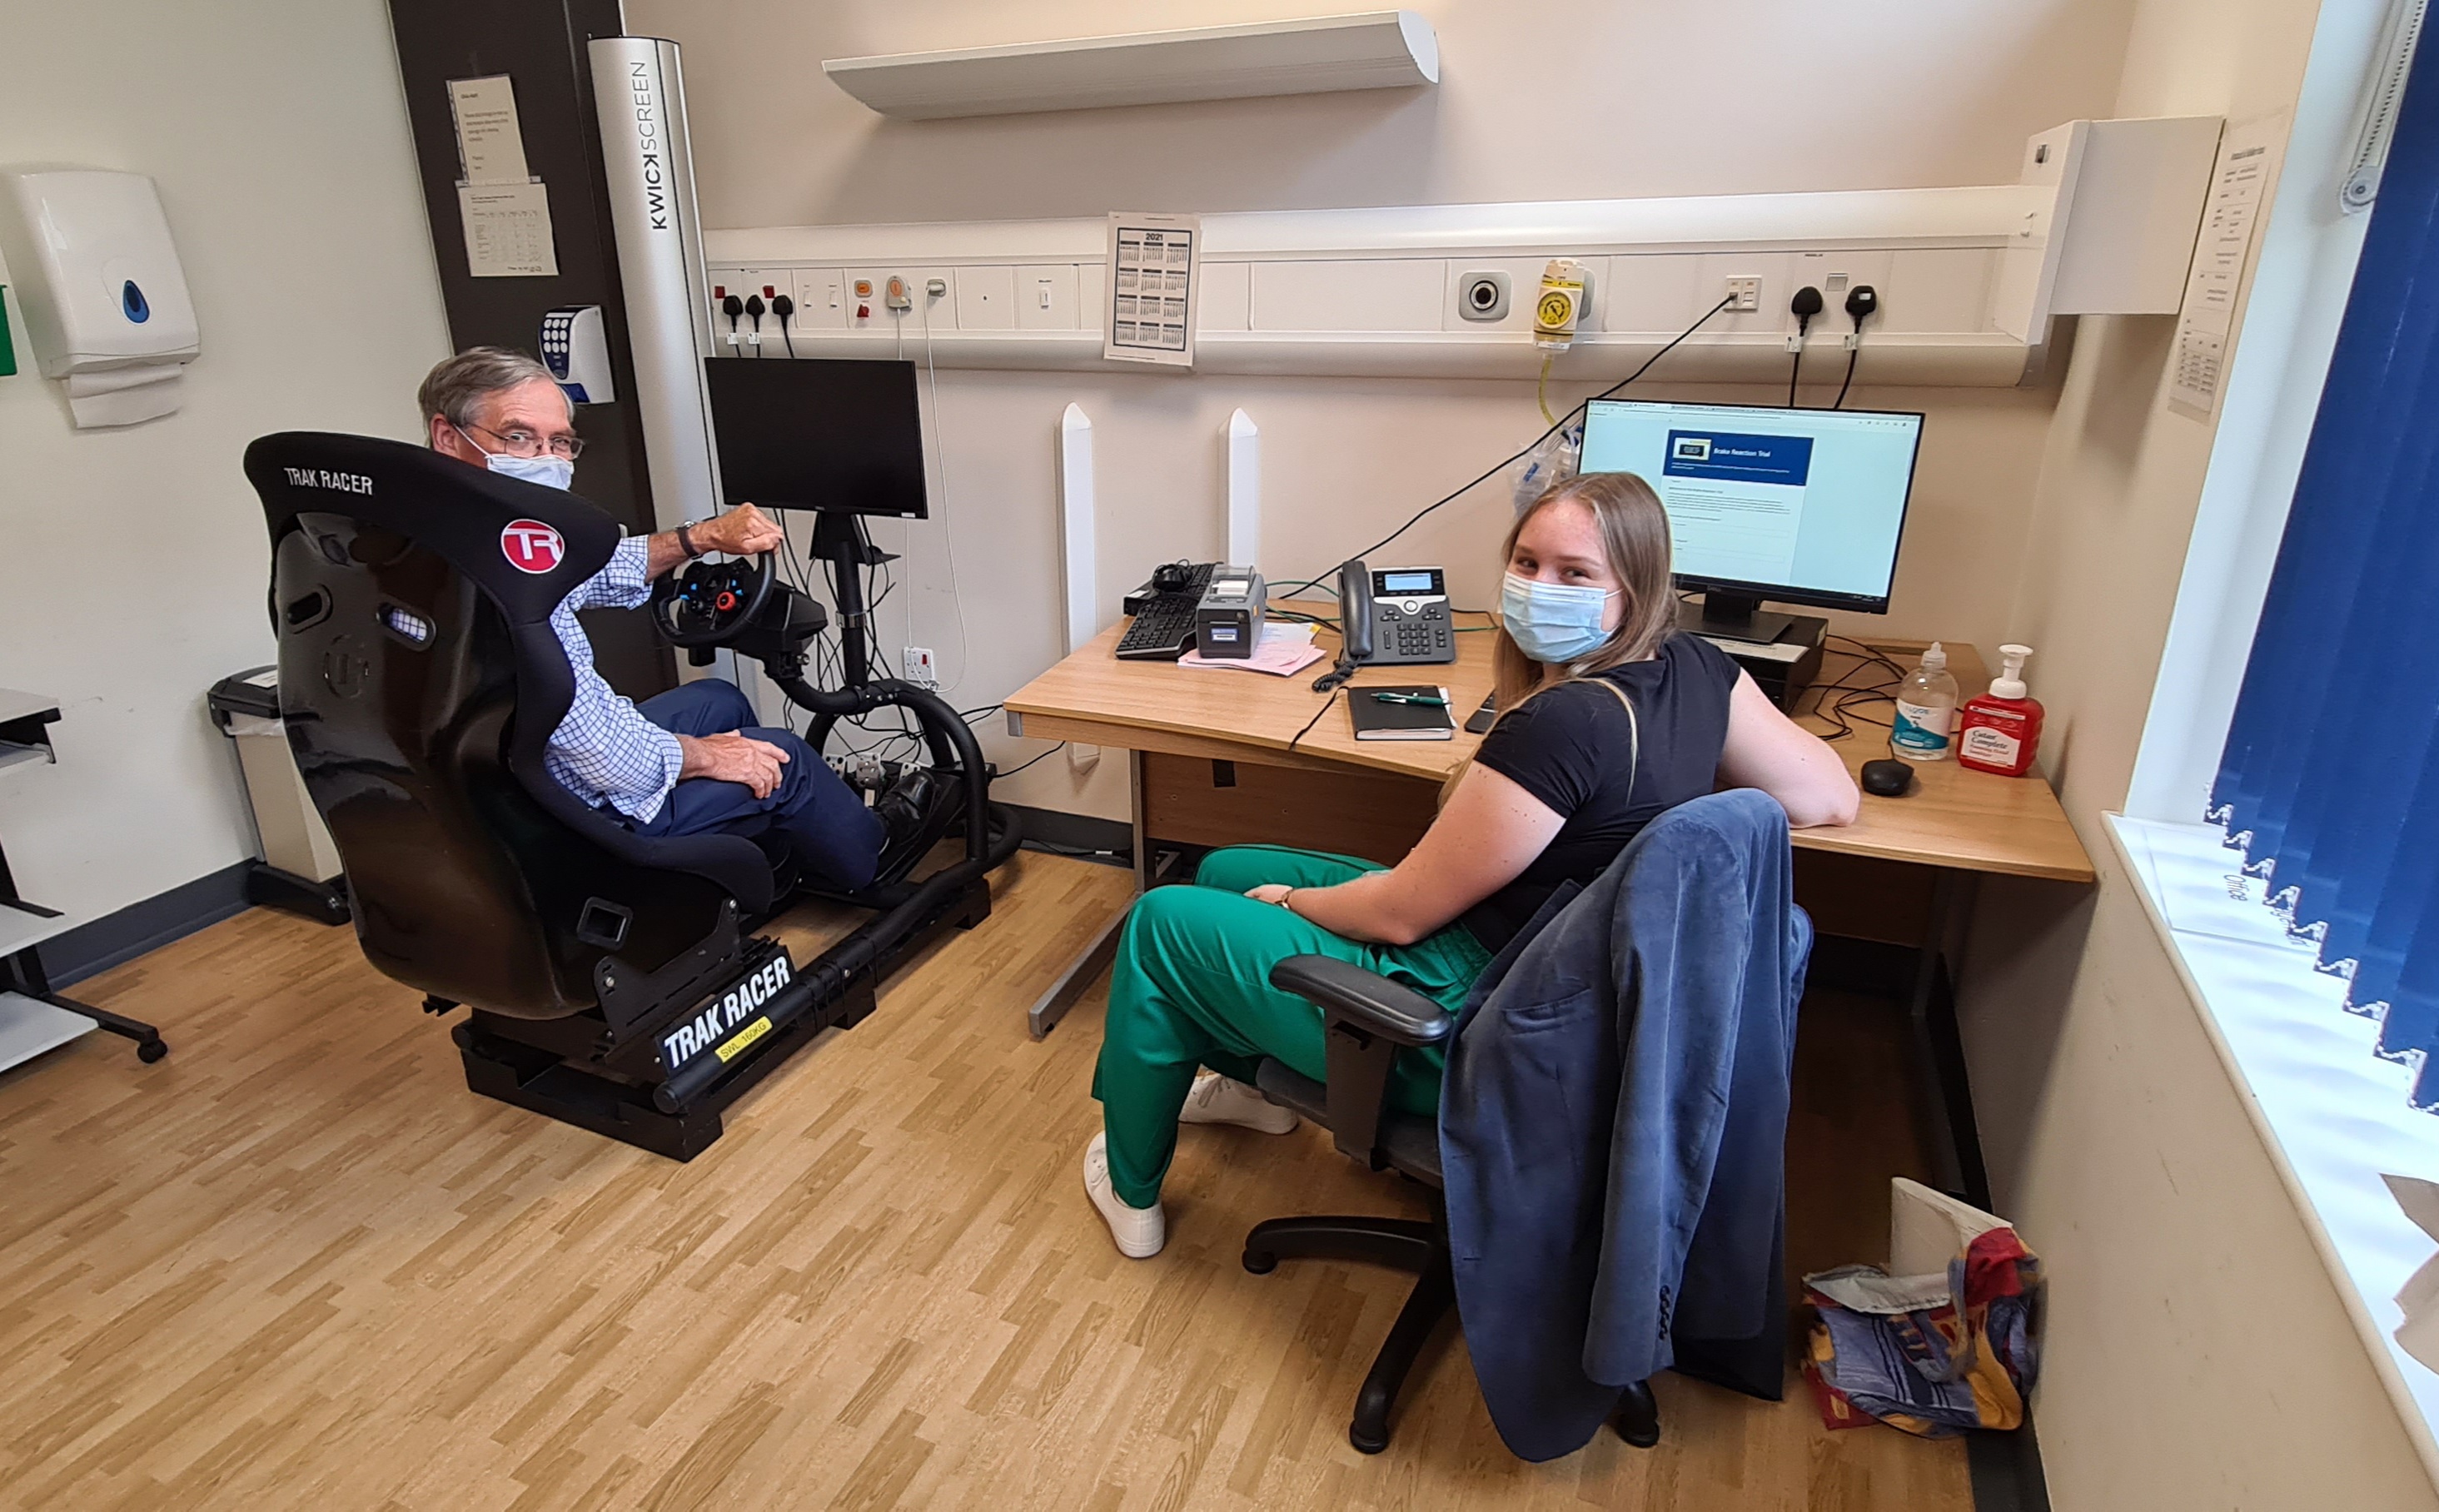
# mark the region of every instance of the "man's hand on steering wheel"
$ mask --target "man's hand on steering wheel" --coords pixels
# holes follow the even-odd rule
[[[701,776],[739,783],[748,788],[757,799],[767,798],[783,778],[782,768],[792,759],[789,754],[778,746],[735,733],[724,733],[703,737],[677,736],[684,756],[680,779]]]
[[[689,528],[691,539],[700,551],[724,553],[736,556],[750,556],[778,550],[786,543],[782,527],[769,515],[749,502]]]

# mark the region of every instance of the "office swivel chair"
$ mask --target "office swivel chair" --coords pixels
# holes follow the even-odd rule
[[[822,1030],[868,1014],[879,977],[945,927],[975,924],[989,911],[987,873],[1012,854],[1021,837],[1011,817],[987,802],[988,774],[970,728],[937,697],[895,682],[817,690],[798,677],[803,649],[825,626],[820,606],[744,563],[699,562],[665,599],[753,585],[700,617],[655,603],[656,625],[692,625],[687,644],[753,639],[792,697],[831,719],[895,703],[919,718],[955,812],[936,812],[870,889],[849,898],[881,914],[802,967],[753,928],[792,901],[785,858],[732,834],[647,838],[579,800],[543,769],[544,749],[574,697],[572,669],[547,618],[561,599],[606,563],[621,534],[611,518],[578,496],[471,467],[417,446],[355,436],[291,432],[254,441],[244,459],[270,528],[281,705],[302,779],[342,854],[361,947],[379,970],[425,993],[428,1011],[473,1010],[454,1032],[472,1090],[684,1160],[720,1136],[721,1109]],[[962,819],[967,854],[918,882],[901,881],[922,848]]]
[[[1328,1129],[1340,1152],[1377,1170],[1393,1169],[1430,1190],[1432,1214],[1428,1220],[1358,1217],[1295,1217],[1266,1219],[1248,1233],[1241,1260],[1248,1272],[1266,1275],[1283,1258],[1349,1258],[1411,1271],[1419,1277],[1360,1389],[1348,1433],[1350,1444],[1366,1454],[1382,1452],[1390,1440],[1390,1414],[1406,1378],[1430,1337],[1456,1306],[1456,1293],[1444,1205],[1437,1120],[1399,1112],[1386,1103],[1388,1081],[1397,1050],[1442,1044],[1453,1034],[1456,1019],[1429,998],[1376,973],[1326,956],[1303,955],[1283,960],[1270,972],[1272,985],[1311,1001],[1324,1013],[1327,1059],[1326,1082],[1316,1082],[1276,1059],[1265,1058],[1256,1066],[1256,1084],[1266,1097]],[[1660,1435],[1656,1401],[1647,1381],[1627,1386],[1612,1423],[1622,1438],[1638,1447],[1655,1446]]]

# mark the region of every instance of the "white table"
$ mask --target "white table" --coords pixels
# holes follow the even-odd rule
[[[136,1041],[138,1058],[149,1063],[166,1056],[168,1047],[154,1027],[54,994],[37,951],[41,943],[71,927],[59,912],[22,898],[0,850],[0,1072],[97,1029],[106,1029]],[[0,771],[25,762],[56,760],[47,727],[61,717],[55,699],[0,687]]]

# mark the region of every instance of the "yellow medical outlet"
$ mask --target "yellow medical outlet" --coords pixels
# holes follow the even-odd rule
[[[1573,258],[1556,258],[1546,265],[1535,308],[1534,339],[1536,346],[1548,352],[1563,351],[1571,347],[1582,311],[1584,294],[1583,271],[1580,264]]]

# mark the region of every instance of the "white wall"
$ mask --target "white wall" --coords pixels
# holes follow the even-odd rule
[[[973,0],[918,8],[859,0],[807,7],[772,0],[629,0],[629,26],[683,44],[703,216],[713,228],[1096,214],[1112,208],[1217,210],[2013,183],[2025,136],[2069,118],[2109,113],[2127,27],[2124,0],[1977,0],[1943,6],[1870,3],[1826,10],[1789,0],[1711,9],[1644,0],[1535,14],[1477,0],[1421,5],[1442,37],[1445,81],[1436,89],[935,122],[888,122],[820,77],[822,58],[1305,14],[1310,7],[1213,0],[1111,9],[1072,0]],[[1275,581],[1321,574],[1542,429],[1528,383],[940,372],[937,415],[962,595],[948,595],[946,526],[905,526],[917,560],[881,628],[891,652],[910,639],[936,649],[963,707],[1002,699],[1058,656],[1054,434],[1070,400],[1093,416],[1098,462],[1098,594],[1106,617],[1157,560],[1219,552],[1224,506],[1220,431],[1239,405],[1262,427],[1263,567]],[[1987,649],[2019,633],[2008,606],[2056,388],[1998,391],[1858,389],[1850,404],[1923,409],[1931,416],[1892,614],[1838,627],[1967,639]],[[1446,509],[1385,556],[1450,566],[1461,602],[1487,604],[1508,490],[1494,485]],[[1006,784],[1013,801],[1122,819],[1127,813],[1119,762],[1081,778],[1056,757]],[[1650,396],[1784,402],[1784,390],[1670,387],[1663,368],[1640,391]],[[1042,751],[991,722],[986,744],[1004,766]],[[1553,409],[1574,403],[1585,388],[1553,384]]]
[[[2102,814],[2124,806],[2147,708],[2191,705],[2177,688],[2153,697],[2170,614],[2214,448],[2255,465],[2265,418],[2234,410],[2213,428],[2164,407],[2171,321],[2155,317],[2084,321],[2043,461],[2015,616],[2036,649],[2031,685],[2050,711],[2042,760],[2102,876],[2092,895],[2031,882],[1985,887],[1960,1007],[1998,1201],[2042,1254],[2053,1284],[2038,1420],[2052,1495],[2060,1509],[2432,1508],[2439,1503],[2407,1434],[2166,954],[2104,835]],[[2331,117],[2349,116],[2380,5],[2371,0],[2139,0],[2115,115],[2217,113],[2238,121],[2294,108],[2302,120],[2285,173],[2334,195]],[[2265,242],[2310,258],[2317,235],[2274,217]],[[2261,360],[2287,361],[2289,311],[2283,311]],[[2297,211],[2291,185],[2281,187],[2279,218]],[[2249,324],[2234,365],[2255,361]],[[2253,294],[2295,276],[2274,268]]]
[[[0,384],[0,684],[60,697],[56,767],[20,766],[0,775],[0,838],[27,895],[91,917],[243,860],[255,845],[229,752],[203,711],[203,691],[223,675],[271,660],[264,523],[239,467],[246,441],[273,430],[317,427],[414,436],[414,384],[448,347],[384,8],[380,0],[258,0],[241,7],[182,7],[134,0],[85,0],[78,5],[10,7],[9,88],[0,91],[0,159],[141,170],[156,178],[200,316],[203,356],[187,369],[183,411],[132,429],[74,432],[56,384],[37,375],[11,294],[21,372]]]
[[[1444,74],[1437,89],[931,122],[886,122],[831,86],[819,72],[823,58],[1010,43],[1326,13],[1310,0],[1146,0],[1120,8],[1087,0],[628,0],[629,26],[684,44],[702,206],[710,226],[743,226],[1097,215],[1113,208],[1208,211],[2015,183],[2022,138],[2064,119],[2106,113],[2126,38],[2124,0],[1742,0],[1732,6],[1642,0],[1549,8],[1462,0],[1413,4],[1439,33]]]

